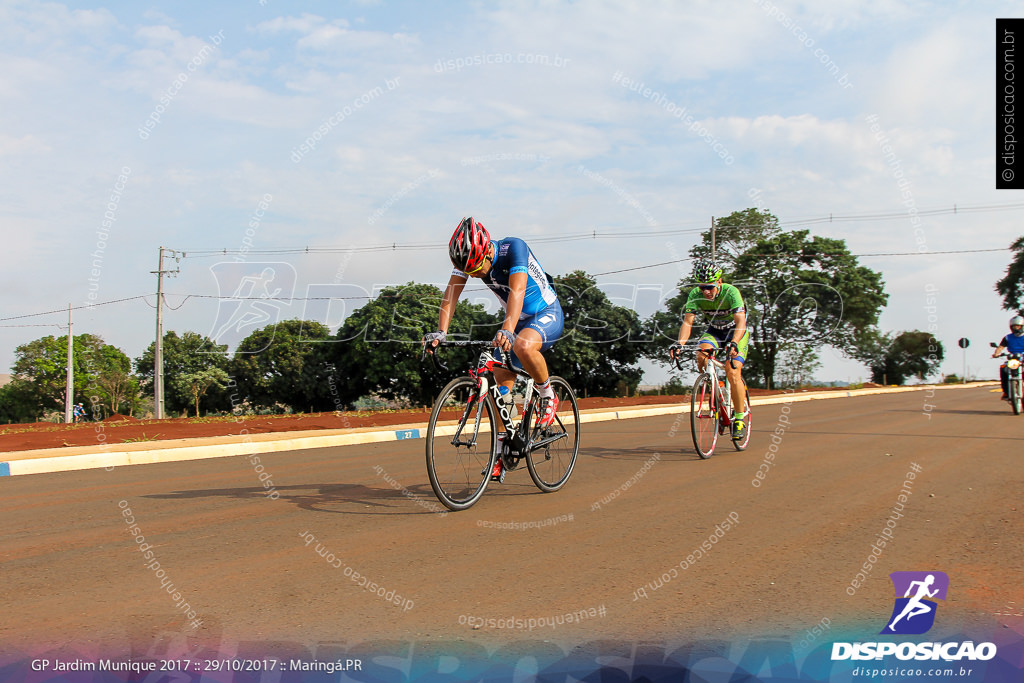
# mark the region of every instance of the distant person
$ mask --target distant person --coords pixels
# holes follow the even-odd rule
[[[73,408],[73,422],[77,423],[82,421],[85,419],[86,413],[84,406],[81,402],[76,404]]]
[[[1017,315],[1009,320],[1010,333],[1004,336],[993,353],[993,358],[1000,356],[1005,350],[1011,354],[1024,355],[1024,317]],[[1005,363],[1000,366],[1000,379],[1002,391],[1002,400],[1008,400],[1008,371]]]

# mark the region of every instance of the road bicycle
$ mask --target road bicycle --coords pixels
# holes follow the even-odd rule
[[[546,427],[539,427],[541,400],[528,373],[512,365],[510,354],[500,349],[500,360],[495,357],[492,341],[442,341],[431,354],[436,366],[443,370],[448,370],[436,357],[441,347],[483,347],[476,367],[470,367],[468,375],[455,378],[442,389],[433,406],[426,433],[426,466],[433,491],[442,504],[454,511],[467,509],[479,500],[490,481],[494,465],[500,457],[506,471],[514,471],[525,458],[531,478],[542,492],[555,492],[566,484],[574,468],[579,446],[579,411],[576,397],[567,380],[551,375],[550,383],[559,402],[553,423]],[[516,373],[516,386],[524,384],[521,420],[515,421],[515,404],[502,398],[492,371],[499,366]]]
[[[696,353],[703,353],[707,360],[704,370],[699,372],[693,384],[691,395],[691,434],[695,448],[702,459],[709,459],[712,455],[720,434],[730,434],[733,418],[731,387],[725,371],[725,366],[719,356],[728,353],[727,348],[704,352],[697,349],[692,360],[696,360]],[[749,443],[751,428],[751,406],[749,396],[749,391],[745,388],[747,412],[745,419],[745,428],[741,439],[731,439],[736,450],[743,451]],[[683,369],[682,360],[678,355],[675,360],[677,368]],[[728,362],[735,363],[731,358]]]
[[[1019,354],[1013,354],[1005,352],[996,357],[1007,357],[1005,365],[1007,369],[1008,380],[1007,385],[1007,397],[1014,415],[1020,415],[1022,411],[1022,399],[1024,399],[1024,380],[1022,380],[1022,356]],[[990,346],[999,348],[996,343],[990,343]]]

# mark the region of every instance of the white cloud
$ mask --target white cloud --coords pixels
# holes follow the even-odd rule
[[[305,13],[298,17],[279,17],[259,23],[254,28],[257,32],[275,34],[285,32],[296,32],[308,35],[328,23],[322,16]],[[336,26],[347,26],[348,22],[343,19],[338,19],[331,23]]]
[[[10,136],[0,133],[0,156],[13,156],[18,155],[48,153],[53,149],[34,136],[30,134],[19,137]]]
[[[888,115],[902,119],[921,122],[954,116],[962,120],[977,120],[987,108],[978,105],[989,103],[994,75],[987,79],[979,78],[979,68],[992,66],[992,49],[980,50],[979,43],[992,41],[994,21],[969,20],[943,23],[894,46],[881,66],[878,107]]]
[[[54,48],[64,46],[68,41],[103,42],[111,30],[118,26],[117,20],[109,10],[71,10],[64,5],[57,3],[15,2],[0,7],[0,37],[6,42],[23,42],[28,45],[47,45]]]

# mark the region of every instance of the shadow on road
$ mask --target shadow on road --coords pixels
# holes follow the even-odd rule
[[[913,432],[902,433],[864,432],[830,431],[825,430],[820,431],[789,429],[786,434],[833,435],[859,437],[880,437],[929,438],[950,439],[965,440],[963,439],[976,440],[1015,441],[1024,440],[1024,437],[996,436],[960,433],[956,434],[917,433]],[[751,445],[755,446],[754,442],[755,432],[751,440]]]
[[[963,415],[977,415],[992,416],[1007,415],[1012,416],[1012,413],[1007,406],[1003,409],[999,410],[969,410],[947,409],[934,409],[925,414],[937,415],[938,414]],[[891,412],[922,413],[922,410],[904,409],[889,411]]]
[[[401,490],[388,487],[371,487],[361,484],[343,484],[316,484],[285,486],[277,486],[273,489],[280,495],[275,501],[288,503],[301,509],[320,512],[343,514],[382,515],[415,515],[432,514],[448,511],[436,499],[428,483],[411,486]],[[261,487],[247,487],[224,489],[206,489],[147,495],[144,498],[179,500],[222,497],[240,500],[268,499],[268,490]]]
[[[701,460],[688,440],[685,444],[680,444],[670,449],[659,449],[649,446],[630,448],[605,448],[589,446],[582,448],[580,452],[581,456],[598,458],[604,460],[645,461],[651,459],[657,454],[661,461],[682,461]],[[727,444],[728,450],[723,450],[722,453],[735,451],[731,444]],[[716,454],[720,451],[716,448]]]
[[[314,484],[273,487],[280,496],[275,501],[288,503],[300,509],[326,513],[356,515],[426,515],[449,512],[436,498],[429,483],[416,484],[399,489],[340,483],[336,484]],[[150,499],[181,500],[219,497],[240,500],[268,499],[268,490],[261,487],[203,489],[141,496]],[[490,483],[483,497],[521,495],[534,493],[539,494],[524,466],[510,474],[503,484]],[[526,481],[517,481],[521,475]]]

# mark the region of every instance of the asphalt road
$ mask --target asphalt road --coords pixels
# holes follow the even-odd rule
[[[688,415],[586,424],[576,471],[563,491],[541,495],[523,467],[466,512],[443,514],[425,477],[423,440],[264,455],[257,464],[240,457],[0,479],[1,549],[5,604],[0,627],[0,655],[69,643],[81,652],[166,652],[188,646],[266,653],[329,644],[466,641],[469,648],[516,641],[575,643],[605,638],[620,640],[727,639],[769,635],[808,642],[808,630],[827,622],[829,639],[846,633],[877,634],[892,608],[891,571],[940,570],[950,575],[950,591],[937,633],[1008,623],[1022,633],[1021,619],[1002,615],[1024,604],[1021,497],[1024,486],[1024,423],[988,387],[770,405],[754,409],[750,449],[739,454],[725,441],[711,460],[698,460],[690,441]]]

